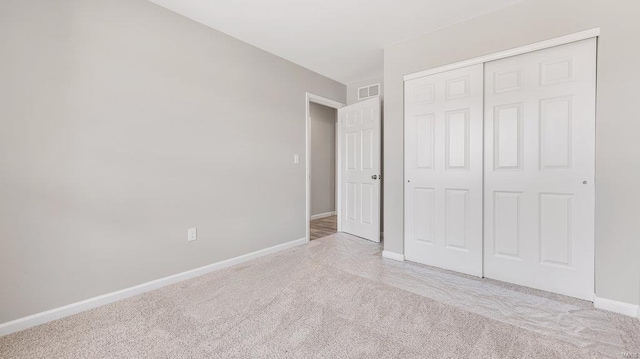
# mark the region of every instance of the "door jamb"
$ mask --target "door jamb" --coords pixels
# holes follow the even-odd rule
[[[306,101],[305,105],[306,111],[306,115],[305,122],[306,126],[305,155],[306,175],[305,179],[306,185],[306,241],[310,242],[310,219],[311,215],[310,206],[310,146],[311,139],[310,127],[310,103],[312,102],[339,110],[347,105],[312,93],[306,92]],[[341,134],[341,130],[339,124],[339,116],[336,112],[336,142],[335,140],[336,149],[335,190],[335,206],[337,217],[337,231],[341,233],[341,209],[342,205],[340,201],[340,182],[341,176],[340,149],[340,143],[339,139]]]

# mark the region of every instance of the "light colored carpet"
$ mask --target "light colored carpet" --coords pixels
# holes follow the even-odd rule
[[[640,352],[640,321],[592,309],[588,303],[546,293],[464,276],[419,265],[382,259],[380,245],[343,234],[335,234],[302,246],[53,322],[0,338],[0,358],[348,358],[580,358],[621,357],[623,352]]]

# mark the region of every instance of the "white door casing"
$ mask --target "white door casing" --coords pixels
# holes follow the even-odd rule
[[[484,272],[487,277],[593,301],[594,285],[594,227],[595,129],[596,39],[589,39],[573,43],[491,62],[485,63],[485,208]]]
[[[310,167],[311,144],[310,103],[312,102],[338,110],[346,106],[339,102],[311,93],[307,92],[305,104],[306,106],[306,157],[305,161],[306,165],[306,237],[308,242],[310,239],[311,204],[311,195],[310,180],[311,166]],[[339,205],[340,201],[340,169],[337,165],[336,170],[336,209],[338,213],[337,228],[338,232],[341,232],[340,207]],[[339,164],[339,158],[340,148],[338,139],[340,128],[336,123],[336,165]]]
[[[381,112],[379,96],[343,108],[338,111],[341,129],[340,139],[341,193],[341,217],[342,231],[376,242],[380,242],[380,200],[381,178]]]
[[[483,158],[482,154],[483,128],[483,64],[472,66],[416,79],[405,82],[405,259],[477,276],[482,276],[482,260]]]

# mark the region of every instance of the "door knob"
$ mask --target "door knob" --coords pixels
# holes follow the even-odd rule
[[[372,175],[371,178],[375,180],[379,177],[376,175]]]

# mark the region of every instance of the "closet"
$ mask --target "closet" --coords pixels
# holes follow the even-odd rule
[[[486,277],[589,300],[594,298],[594,222],[596,39],[592,38],[411,79],[405,81],[405,259],[481,277]]]

